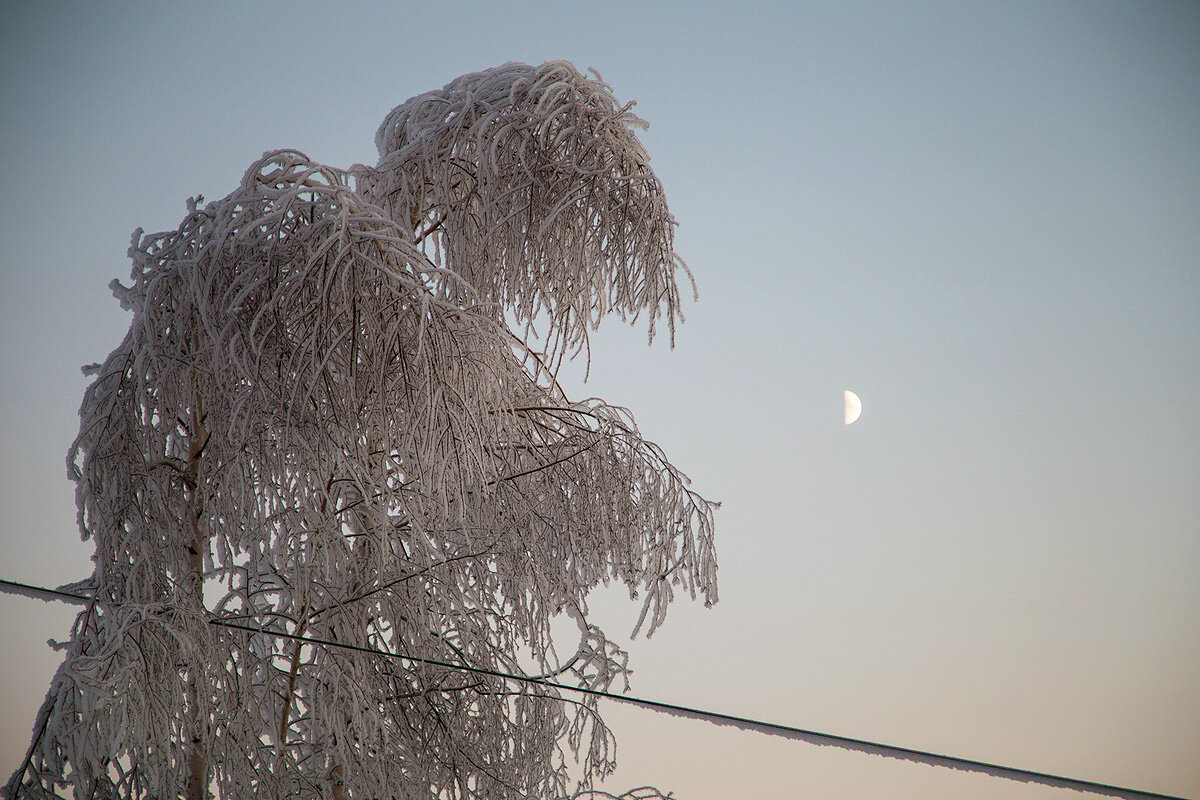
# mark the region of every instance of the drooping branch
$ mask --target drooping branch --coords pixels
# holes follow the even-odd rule
[[[361,192],[424,240],[432,259],[465,278],[482,300],[499,304],[519,322],[546,321],[545,341],[555,343],[549,358],[585,345],[587,331],[609,312],[635,319],[645,311],[652,340],[658,315],[664,316],[672,336],[681,313],[676,271],[691,275],[673,248],[675,220],[668,211],[663,190],[634,131],[646,124],[631,112],[632,104],[620,104],[598,74],[586,77],[565,61],[534,66],[516,63],[462,76],[441,89],[412,98],[387,115],[375,136],[380,158],[375,168],[355,167]]]
[[[642,623],[653,633],[678,589],[716,601],[713,509],[622,410],[597,400],[572,402],[554,378],[557,363],[606,312],[679,318],[671,217],[631,127],[638,122],[604,85],[561,65],[511,65],[469,77],[399,107],[381,127],[381,165],[348,174],[287,150],[265,154],[230,195],[204,205],[195,199],[177,229],[133,238],[131,283],[112,286],[133,322],[84,395],[79,435],[68,456],[82,530],[96,545],[95,614],[77,620],[66,663],[53,682],[44,728],[16,785],[35,800],[68,794],[119,798],[247,796],[559,797],[612,771],[612,737],[592,702],[570,703],[544,684],[511,691],[489,673],[566,676],[586,687],[606,687],[629,672],[626,653],[586,619],[587,593],[612,579],[643,598]],[[557,655],[550,621],[564,612],[579,623],[580,641],[566,660]],[[529,325],[549,321],[545,352],[505,327],[506,312]],[[296,632],[361,649],[302,647],[285,637]],[[465,684],[440,662],[483,670]],[[367,648],[413,658],[402,667],[371,656]],[[237,618],[254,627],[208,625]]]

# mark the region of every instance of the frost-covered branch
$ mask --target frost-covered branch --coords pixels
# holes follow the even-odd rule
[[[544,318],[553,356],[584,346],[587,332],[609,313],[635,318],[646,311],[651,339],[660,313],[672,333],[681,313],[676,271],[691,275],[672,247],[675,221],[668,210],[663,189],[634,130],[646,126],[597,74],[585,77],[564,61],[534,67],[516,63],[460,77],[442,89],[414,97],[390,112],[375,136],[380,158],[375,168],[355,167],[361,191],[420,239],[431,258],[463,277],[483,300],[498,303],[522,323]]]
[[[83,534],[96,546],[93,605],[79,618],[43,711],[45,729],[9,789],[25,797],[310,796],[436,798],[563,796],[612,771],[614,742],[591,700],[577,703],[536,682],[514,691],[486,673],[569,676],[581,686],[602,689],[628,674],[627,655],[586,619],[586,596],[597,585],[616,579],[644,601],[640,626],[653,633],[677,590],[716,601],[713,508],[636,428],[628,412],[595,399],[573,403],[553,379],[553,363],[606,313],[679,317],[670,216],[631,127],[637,121],[603,83],[552,63],[538,68],[514,64],[468,77],[398,107],[380,128],[381,165],[346,173],[286,150],[264,154],[228,196],[206,204],[194,199],[177,229],[133,238],[131,281],[112,290],[133,317],[127,337],[93,373],[68,459]],[[544,314],[559,345],[543,357],[504,325],[505,312],[527,321]],[[565,612],[577,621],[581,640],[569,659],[557,657],[550,620]],[[403,663],[280,637],[298,634],[414,658]],[[436,661],[485,670],[466,682]],[[208,623],[244,619],[252,630]]]

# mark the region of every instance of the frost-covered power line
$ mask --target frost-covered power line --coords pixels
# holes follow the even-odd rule
[[[934,766],[951,768],[1013,780],[1133,800],[1185,800],[1177,797],[973,760],[820,732],[733,715],[583,687],[560,684],[542,678],[493,672],[466,665],[434,662],[435,666],[445,667],[470,673],[483,674],[514,682],[547,685],[560,690],[587,694],[657,711],[679,717],[735,727],[741,730],[779,736],[816,745],[833,746],[858,752],[901,759]],[[404,660],[421,660],[403,655],[375,650],[344,642],[334,642],[270,632],[250,626],[213,618],[211,624],[271,636],[278,636],[321,646],[367,652],[381,658]],[[0,580],[0,590],[46,600],[60,599],[82,603],[90,602],[88,597],[74,593]]]

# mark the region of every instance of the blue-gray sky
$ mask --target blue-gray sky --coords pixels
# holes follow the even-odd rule
[[[57,585],[88,573],[90,545],[79,541],[63,461],[84,383],[77,366],[104,358],[129,325],[105,285],[126,274],[129,232],[174,228],[189,195],[224,196],[263,150],[292,146],[336,167],[374,160],[373,131],[390,107],[461,74],[512,60],[594,66],[652,125],[643,138],[679,223],[677,244],[701,287],[673,351],[611,321],[594,339],[591,379],[573,390],[627,406],[705,495],[717,499],[722,601],[710,611],[681,601],[656,637],[632,644],[635,694],[831,732],[1185,796],[1200,796],[1200,287],[1200,5],[1180,3],[533,3],[6,4],[0,18],[0,577]],[[617,708],[610,714],[621,744],[614,788],[654,784],[686,800],[735,797],[1066,798],[1080,795],[806,745]],[[0,774],[16,767],[57,657],[43,642],[66,636],[73,611],[0,594]],[[853,427],[841,425],[842,389],[861,395],[864,415]],[[599,602],[616,635],[631,627],[633,610]]]

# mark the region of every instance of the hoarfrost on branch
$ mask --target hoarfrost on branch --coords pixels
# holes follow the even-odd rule
[[[210,625],[214,619],[491,671],[549,677],[597,690],[626,685],[627,655],[588,619],[587,594],[599,584],[619,580],[644,604],[638,626],[653,633],[677,590],[716,601],[712,509],[656,446],[642,438],[628,412],[598,400],[571,401],[554,380],[560,361],[586,348],[588,332],[607,314],[674,325],[680,317],[677,275],[691,279],[673,248],[673,220],[633,128],[640,123],[600,80],[553,62],[539,67],[511,64],[464,77],[393,109],[378,131],[379,164],[335,170],[288,149],[266,153],[228,196],[211,203],[193,200],[177,230],[133,237],[131,283],[112,287],[133,318],[127,337],[93,373],[82,404],[80,432],[68,455],[82,534],[96,545],[91,602],[80,615],[39,717],[29,755],[6,789],[10,797],[373,797],[424,798],[607,796],[590,788],[614,766],[614,742],[592,699],[576,700],[544,686]],[[575,653],[556,652],[549,621],[562,612],[577,622],[581,638]],[[651,789],[622,796],[658,797]]]

